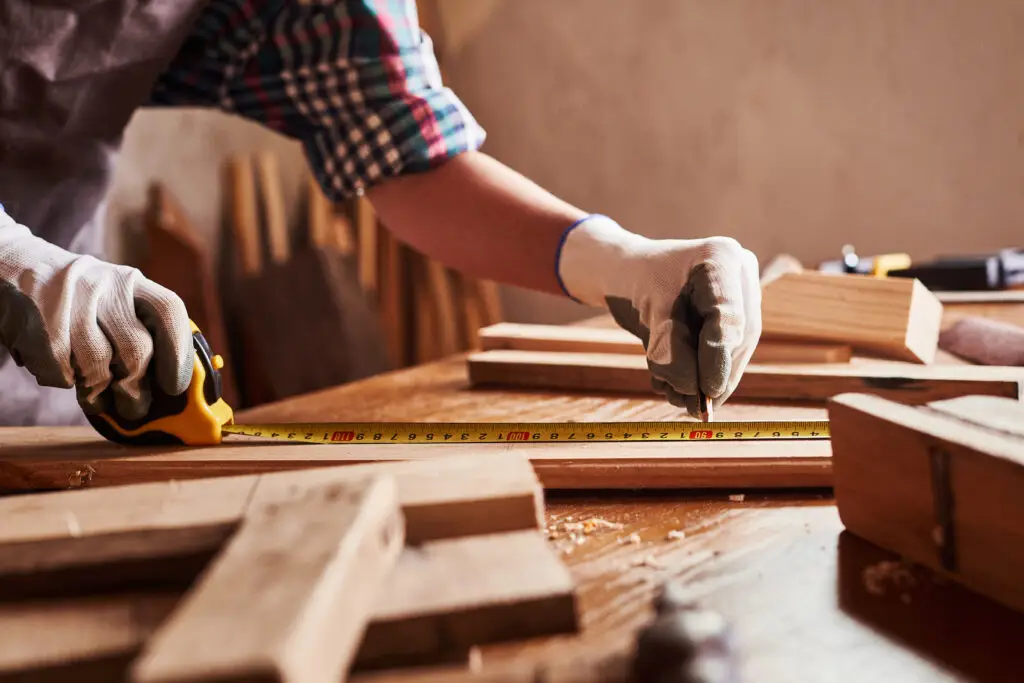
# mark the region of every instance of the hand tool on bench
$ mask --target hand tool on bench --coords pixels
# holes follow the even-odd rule
[[[714,441],[808,439],[828,439],[828,421],[766,421],[702,423],[691,421],[669,421],[498,423],[301,423],[250,425],[235,425],[233,410],[222,398],[219,370],[223,365],[223,359],[214,353],[198,328],[192,323],[195,357],[190,388],[182,396],[167,396],[155,387],[149,414],[135,421],[112,413],[89,416],[89,421],[102,436],[116,443],[144,445],[176,444],[209,445],[221,443],[224,436],[231,434],[309,443],[389,444],[498,443],[610,442],[653,443],[669,441]]]
[[[1024,288],[1024,250],[1010,249],[1003,249],[994,254],[975,256],[948,256],[937,258],[932,261],[889,271],[889,276],[899,278],[917,278],[929,289],[935,291],[974,291],[1001,290],[1013,288]]]

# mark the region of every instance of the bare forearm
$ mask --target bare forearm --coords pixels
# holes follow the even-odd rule
[[[368,196],[383,224],[401,241],[449,266],[473,276],[549,293],[561,293],[555,270],[556,253],[564,230],[588,213],[554,196],[518,173],[483,153],[471,152],[459,156],[430,172],[408,175],[382,184],[369,191]]]

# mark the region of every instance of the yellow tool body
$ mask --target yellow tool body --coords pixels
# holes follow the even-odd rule
[[[150,372],[150,385],[153,399],[148,414],[140,419],[131,420],[108,412],[87,416],[93,427],[108,440],[129,445],[149,445],[178,444],[195,446],[219,444],[223,439],[222,428],[233,421],[233,411],[222,397],[220,370],[223,366],[222,357],[214,354],[197,326],[190,320],[193,338],[194,360],[191,384],[183,395],[174,396],[163,393]]]
[[[213,353],[198,327],[191,322],[195,355],[192,380],[188,390],[178,397],[161,393],[152,377],[153,401],[149,412],[143,419],[131,420],[107,413],[89,416],[90,424],[108,440],[128,445],[154,445],[171,444],[202,446],[220,444],[227,435],[316,444],[372,445],[377,444],[469,444],[626,442],[637,443],[714,441],[809,440],[830,438],[829,421],[702,421],[542,422],[337,422],[261,424],[235,424],[232,408],[222,399],[219,370],[224,365],[221,357]]]

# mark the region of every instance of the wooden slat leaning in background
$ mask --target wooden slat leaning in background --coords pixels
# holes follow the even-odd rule
[[[983,394],[1020,399],[1024,390],[1024,369],[954,365],[922,365],[895,363],[880,363],[875,365],[813,364],[775,365],[751,365],[746,369],[732,399],[823,401],[840,393],[861,391],[912,403],[921,403],[970,394]],[[478,386],[498,386],[575,391],[591,391],[649,395],[653,393],[645,356],[623,354],[549,353],[543,352],[494,350],[471,354],[467,360],[471,384]]]
[[[921,406],[904,406],[872,396],[855,394],[836,397],[829,405],[834,455],[836,501],[841,520],[850,532],[1018,611],[1024,611],[1024,455],[1024,404],[1006,399],[973,396]]]

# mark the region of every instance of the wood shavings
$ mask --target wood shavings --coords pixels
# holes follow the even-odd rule
[[[865,568],[862,573],[862,578],[865,589],[873,595],[884,595],[886,591],[886,586],[890,585],[896,588],[906,588],[915,586],[916,582],[908,566],[901,562],[888,560],[876,563]],[[909,602],[909,596],[905,602]]]
[[[733,502],[743,502],[745,499],[745,494],[729,494],[729,500]]]
[[[667,540],[671,541],[676,540],[682,540],[687,536],[683,530],[670,530],[667,534]]]
[[[619,544],[640,544],[641,540],[640,536],[635,532],[624,538],[619,538]]]
[[[96,471],[91,465],[87,464],[82,468],[78,469],[68,475],[68,484],[69,488],[76,488],[88,485],[91,481]]]
[[[579,521],[572,521],[573,517],[567,517],[565,521],[560,524],[552,524],[547,527],[547,540],[562,542],[562,551],[566,554],[571,553],[572,547],[583,545],[589,536],[601,530],[615,530],[622,529],[623,525],[595,517]]]

